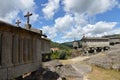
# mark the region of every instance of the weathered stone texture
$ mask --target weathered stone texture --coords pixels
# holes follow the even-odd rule
[[[89,61],[89,63],[94,64],[101,67],[105,68],[110,69],[120,70],[120,51],[119,47],[120,45],[118,45],[114,46],[114,47],[118,46],[117,47],[117,48],[112,49],[112,47],[110,51],[106,51],[105,54],[104,54],[100,56],[95,57],[97,56],[94,57],[91,57]]]
[[[41,36],[43,35],[37,32],[34,32],[30,30],[28,30],[18,27],[8,24],[4,22],[1,22],[0,20],[0,80],[5,80],[20,76],[26,73],[35,71],[36,70],[40,67],[41,67],[42,61],[41,63],[42,56],[42,54],[41,45],[43,48],[42,44],[41,39],[42,41]],[[48,41],[44,47],[48,44],[50,40],[45,39],[47,40],[45,41]],[[47,49],[49,48],[44,48],[44,51],[48,50],[51,48]]]
[[[2,57],[2,63],[1,61],[2,66],[11,66],[12,64],[11,60],[12,62],[12,34],[8,32],[4,32],[3,34],[2,45],[2,55],[1,53]]]
[[[18,41],[19,43],[18,39],[18,35],[13,35],[12,38],[12,62],[14,65],[18,65],[19,63],[19,54],[18,47],[19,49],[19,45]]]
[[[0,69],[0,80],[7,80],[7,69]]]

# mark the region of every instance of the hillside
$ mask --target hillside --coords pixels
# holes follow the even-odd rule
[[[73,47],[72,43],[73,45],[73,42],[64,42],[66,43],[62,43],[60,44],[71,48]]]
[[[62,44],[56,43],[58,42],[52,42],[51,40],[51,48],[56,48],[56,47],[62,50],[69,50],[70,48],[70,47]]]

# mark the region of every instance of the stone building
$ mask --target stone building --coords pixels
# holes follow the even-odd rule
[[[110,37],[109,39],[110,41],[111,46],[112,45],[116,44],[120,44],[120,37]]]
[[[41,30],[36,30],[31,28],[27,29],[12,25],[2,21],[0,21],[0,80],[6,80],[20,76],[26,73],[35,71],[36,70],[40,67],[41,67],[42,61],[42,55],[44,54],[49,55],[50,53],[50,40],[45,37],[43,38],[41,37],[45,35],[43,35]]]
[[[103,36],[103,38],[108,38],[109,40],[110,45],[119,44],[120,44],[120,34],[115,34],[113,35]]]
[[[79,42],[75,40],[73,42],[73,47],[74,49],[78,49],[79,47]]]
[[[94,37],[83,37],[81,40],[82,45],[82,49],[83,49],[85,53],[92,52],[96,53],[97,51],[101,51],[109,49],[109,39],[108,38]]]

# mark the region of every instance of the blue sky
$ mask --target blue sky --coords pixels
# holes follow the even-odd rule
[[[25,13],[29,11],[33,14],[30,18],[30,23],[31,23],[33,28],[35,28],[43,30],[43,33],[47,34],[49,39],[50,38],[53,41],[61,43],[64,42],[73,41],[74,39],[75,38],[80,40],[84,33],[86,35],[84,36],[94,37],[98,37],[106,35],[116,34],[120,34],[120,0],[0,0],[0,20],[2,20],[12,24],[15,24],[15,22],[18,18],[21,22],[20,26],[23,27],[25,26],[26,20],[24,17]]]

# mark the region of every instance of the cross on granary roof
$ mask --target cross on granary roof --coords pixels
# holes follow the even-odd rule
[[[29,17],[32,16],[32,13],[27,12],[27,13],[24,17],[28,18],[27,19],[27,24],[29,24],[29,20],[30,22]]]
[[[18,28],[20,23],[21,23],[18,19],[17,22],[14,24],[17,24]]]

